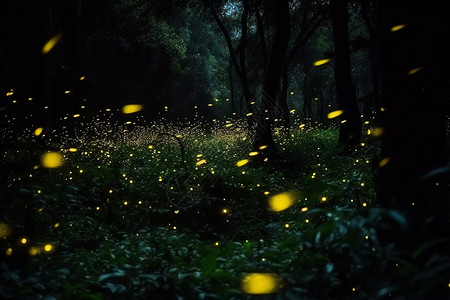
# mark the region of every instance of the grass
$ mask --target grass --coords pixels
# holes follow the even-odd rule
[[[377,141],[369,136],[354,153],[344,155],[337,150],[336,143],[338,133],[337,129],[293,129],[288,135],[279,133],[274,136],[280,149],[280,159],[259,164],[250,155],[252,136],[244,125],[237,122],[230,126],[219,124],[207,131],[195,126],[151,125],[128,127],[98,121],[80,128],[73,135],[61,130],[34,136],[31,130],[18,135],[3,134],[4,155],[0,196],[6,200],[1,203],[0,240],[0,294],[3,298],[50,299],[247,299],[253,298],[246,286],[246,274],[256,273],[269,274],[269,281],[275,282],[274,292],[260,299],[381,299],[387,295],[406,292],[408,287],[400,275],[395,281],[384,273],[394,255],[390,248],[381,247],[378,241],[377,226],[391,222],[405,223],[402,215],[373,207],[375,194],[370,163],[377,150]],[[295,191],[294,204],[287,209],[278,213],[268,210],[268,198],[284,191]],[[56,151],[64,157],[64,164],[57,169],[40,168],[42,155],[49,150]],[[236,162],[249,158],[249,164],[238,167]],[[412,262],[402,262],[403,271],[411,267]]]

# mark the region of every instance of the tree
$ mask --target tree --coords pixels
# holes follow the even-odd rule
[[[449,213],[448,196],[448,172],[446,142],[446,116],[449,112],[449,103],[450,61],[448,55],[450,48],[449,38],[450,34],[450,26],[448,17],[449,3],[445,2],[424,5],[414,4],[408,1],[387,1],[380,1],[379,17],[382,21],[380,46],[381,94],[385,135],[382,136],[382,164],[380,165],[378,178],[380,186],[378,200],[384,207],[400,209],[411,214],[414,221],[423,224],[432,213],[436,219],[444,218]],[[437,226],[437,231],[448,231],[448,220],[441,226]],[[434,207],[435,211],[429,211]]]
[[[278,1],[273,0],[268,8],[273,13],[273,17],[275,21],[275,30],[268,56],[268,60],[264,76],[262,93],[261,108],[256,129],[256,134],[254,144],[255,150],[259,150],[261,146],[267,146],[265,152],[273,153],[277,150],[273,139],[272,130],[272,125],[273,119],[271,112],[275,107],[275,102],[280,85],[280,81],[282,73],[282,66],[285,58],[289,40],[290,32],[290,24],[289,5],[288,0]]]
[[[330,12],[333,30],[334,41],[335,63],[334,73],[335,77],[337,102],[340,110],[343,110],[342,119],[338,141],[341,146],[349,147],[353,147],[360,143],[362,125],[359,108],[357,103],[356,94],[352,83],[350,61],[350,53],[348,29],[348,14],[347,1],[343,0],[330,0]]]

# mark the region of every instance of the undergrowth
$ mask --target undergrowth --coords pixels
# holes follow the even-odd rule
[[[423,275],[421,264],[397,260],[392,247],[381,246],[378,239],[377,228],[391,224],[407,226],[405,217],[394,211],[386,211],[376,207],[371,161],[378,149],[376,139],[369,135],[353,153],[342,154],[336,146],[338,132],[335,128],[322,129],[304,128],[274,135],[279,151],[279,159],[257,163],[250,153],[252,137],[243,124],[219,125],[207,132],[197,127],[185,127],[148,125],[131,127],[122,127],[99,122],[70,134],[49,132],[42,136],[34,136],[31,131],[17,136],[3,135],[1,183],[0,256],[0,296],[7,299],[249,299],[253,296],[245,293],[241,287],[245,273],[270,273],[280,279],[277,291],[263,299],[382,299],[390,295],[399,299],[410,292],[410,284],[404,278],[415,278],[424,293],[434,285],[416,279]],[[284,211],[274,212],[268,209],[268,198],[284,191],[295,191],[295,203]],[[42,155],[51,149],[64,156],[64,165],[53,169],[39,168]],[[428,279],[442,271],[436,264],[427,265]],[[398,268],[391,277],[386,276],[386,269],[394,263]],[[436,262],[448,264],[448,257],[442,257]],[[236,162],[248,160],[247,164],[237,167]]]

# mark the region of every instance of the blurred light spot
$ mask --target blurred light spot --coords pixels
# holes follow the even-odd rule
[[[394,32],[402,29],[406,27],[408,25],[406,24],[400,24],[395,26],[394,26],[389,30],[392,32]]]
[[[63,163],[63,159],[62,155],[57,152],[49,152],[42,155],[41,159],[41,163],[43,167],[48,168],[55,168],[60,167]]]
[[[259,154],[259,152],[255,151],[253,151],[249,153],[249,156],[255,156]]]
[[[139,104],[131,104],[123,106],[121,110],[123,114],[130,114],[138,112],[142,110],[143,109],[143,105]]]
[[[38,136],[43,132],[43,128],[41,127],[37,128],[34,132],[34,135],[37,136]]]
[[[408,71],[408,75],[412,75],[416,73],[422,69],[424,67],[417,67],[419,68],[415,68]]]
[[[203,159],[199,160],[196,164],[196,166],[199,166],[205,163],[206,163],[206,159]]]
[[[285,228],[289,228],[290,226],[287,222],[284,226]]]
[[[68,94],[72,91],[68,90],[67,90],[63,93]]]
[[[41,51],[43,55],[49,53],[60,40],[62,37],[62,33],[58,33],[49,40],[46,42]]]
[[[241,284],[242,289],[245,293],[252,294],[267,294],[274,293],[278,291],[281,285],[281,281],[276,274],[266,273],[249,273],[242,279]]]
[[[75,152],[79,149],[75,148],[69,148],[69,151],[71,152]]]
[[[39,248],[35,247],[30,247],[29,252],[30,255],[34,256],[40,254],[41,250]]]
[[[261,145],[263,146],[259,146],[259,150],[263,150],[267,148],[269,146],[265,145]]]
[[[49,244],[47,244],[44,246],[44,250],[47,252],[49,252],[53,249],[53,245]]]
[[[1,222],[0,223],[0,239],[3,238],[5,238],[9,236],[11,232],[11,228],[8,224]]]
[[[305,124],[301,124],[300,126],[299,124],[299,128],[304,129],[306,125]]]
[[[328,119],[332,119],[337,117],[343,114],[344,111],[342,110],[335,110],[337,111],[333,111],[329,113],[328,113],[327,117]]]
[[[322,203],[323,202],[327,201],[327,197],[323,196],[321,199]]]
[[[320,66],[325,64],[331,61],[331,59],[329,58],[325,59],[318,60],[314,62],[314,66]]]
[[[294,204],[294,203],[298,198],[298,194],[294,191],[289,191],[281,193],[280,193],[270,197],[268,201],[269,203],[270,210],[277,212],[282,211],[288,208]]]
[[[247,113],[246,116],[250,116],[254,114],[250,112],[251,113]]]
[[[75,118],[80,117],[80,114],[74,114],[73,117]]]
[[[55,223],[54,226],[54,228],[58,228],[60,225],[60,223]]]
[[[222,209],[222,213],[225,214],[229,213],[228,212],[228,210],[229,209],[226,208]]]
[[[11,256],[13,252],[13,249],[11,248],[7,248],[5,252],[5,253],[7,256]]]
[[[375,127],[374,130],[373,134],[378,137],[382,136],[383,135],[385,130],[384,129],[383,127]]]
[[[379,166],[380,168],[385,166],[386,165],[390,162],[390,158],[389,157],[385,157],[387,158],[384,158],[380,161]]]
[[[81,81],[85,79],[86,77],[85,76],[81,76],[80,79]]]
[[[308,207],[303,207],[301,210],[301,212],[305,212],[308,211]]]
[[[226,124],[225,127],[227,127],[227,128],[232,126],[235,124],[232,123],[228,123],[230,124]]]
[[[240,167],[243,166],[249,162],[249,160],[247,159],[243,159],[245,160],[241,160],[236,163],[236,166]]]
[[[29,241],[25,238],[23,238],[19,241],[23,244],[25,244]]]

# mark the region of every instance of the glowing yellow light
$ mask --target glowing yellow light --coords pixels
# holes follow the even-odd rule
[[[386,108],[385,107],[381,107],[380,110],[381,112],[385,112],[386,110]]]
[[[77,152],[78,149],[76,148],[69,148],[69,152]]]
[[[352,291],[355,292],[356,290],[356,288],[352,288]]]
[[[267,148],[269,146],[265,145],[261,145],[263,146],[259,146],[259,150],[263,150]]]
[[[215,246],[219,246],[219,242],[215,242]]]
[[[211,107],[214,105],[211,103],[209,103],[208,106]]]
[[[267,294],[274,293],[278,291],[281,285],[281,281],[276,274],[266,273],[249,273],[242,279],[241,284],[242,289],[245,293],[252,294]]]
[[[125,202],[123,203],[125,206],[129,204],[128,203],[127,201],[123,201]]]
[[[327,117],[328,119],[332,119],[337,117],[343,114],[345,112],[342,110],[335,110],[337,111],[333,111],[329,113],[328,113]]]
[[[228,209],[224,208],[222,211],[223,214],[227,214],[228,213]]]
[[[360,184],[363,188],[365,185],[365,183],[363,182]]]
[[[66,90],[65,93],[65,94],[69,94],[71,91],[70,90]]]
[[[415,68],[408,71],[408,75],[412,75],[416,73],[422,69],[424,67],[417,67],[419,68]]]
[[[11,248],[7,248],[7,251],[6,249],[5,253],[7,256],[11,256],[13,252],[13,249]]]
[[[363,207],[367,207],[367,203],[364,202],[362,205]]]
[[[3,238],[5,238],[9,236],[11,232],[11,228],[8,224],[4,223],[1,222],[0,225],[0,239]]]
[[[41,51],[43,53],[41,54],[46,54],[51,51],[54,47],[60,40],[62,37],[62,33],[58,33],[49,40],[46,42]]]
[[[228,123],[230,124],[226,124],[225,127],[227,127],[227,128],[232,126],[235,124],[232,123]]]
[[[23,244],[25,244],[29,241],[25,238],[23,238],[19,241]]]
[[[380,168],[385,166],[386,165],[390,162],[390,158],[389,157],[385,157],[387,158],[384,158],[380,161],[379,166]]]
[[[293,95],[294,93],[295,92],[291,91],[290,94]]]
[[[197,154],[196,157],[199,158],[203,156],[203,154]]]
[[[236,163],[236,166],[240,167],[243,166],[249,162],[249,161],[248,159],[244,159],[239,161]]]
[[[85,79],[86,77],[85,76],[81,76],[80,79],[81,81]]]
[[[58,228],[60,225],[60,223],[55,223],[54,226],[54,228]]]
[[[42,155],[41,159],[41,163],[43,167],[48,168],[55,168],[60,167],[63,163],[63,156],[57,152],[49,152]]]
[[[325,59],[318,60],[314,62],[314,66],[320,66],[325,64],[331,61],[331,59],[329,58]]]
[[[384,129],[383,127],[376,127],[374,130],[374,135],[378,137],[379,137],[383,135],[385,130]]]
[[[280,193],[270,197],[268,201],[270,210],[277,212],[282,211],[288,208],[294,204],[294,203],[298,198],[298,194],[294,191],[288,191],[286,192]]]
[[[301,210],[301,212],[305,212],[308,211],[308,207],[303,207]]]
[[[327,197],[323,196],[321,199],[322,202],[325,202],[327,199]]]
[[[259,152],[255,151],[253,151],[249,153],[249,156],[255,156],[259,154]]]
[[[306,218],[305,223],[309,223],[309,219],[307,219]]]
[[[266,191],[265,190],[264,195],[269,195],[271,193],[268,191]]]
[[[49,244],[46,244],[44,247],[44,251],[46,252],[50,252],[53,248],[53,245]]]
[[[392,32],[394,32],[402,29],[406,27],[408,25],[406,24],[400,24],[395,26],[394,26],[389,30]]]
[[[299,128],[304,129],[306,125],[305,124],[301,124],[300,126],[299,124]]]
[[[76,118],[80,117],[80,114],[74,114],[73,117]]]
[[[34,135],[37,136],[38,136],[43,132],[43,128],[41,127],[37,128],[34,132]]]
[[[292,114],[296,113],[295,112],[295,109],[293,109],[289,112]]]
[[[367,131],[368,136],[369,135],[371,134],[371,130],[369,128]]]
[[[131,104],[123,106],[121,110],[123,114],[130,114],[138,112],[142,110],[143,110],[143,105],[139,104]]]
[[[199,166],[206,163],[206,159],[203,159],[199,160],[197,163],[196,161],[196,166]]]
[[[290,225],[287,223],[283,226],[286,228],[289,228]]]
[[[254,114],[250,112],[251,113],[247,113],[246,116],[250,116]]]
[[[363,147],[365,146],[365,143],[364,144],[363,142],[359,144]]]
[[[30,255],[34,256],[40,254],[41,250],[39,248],[35,247],[30,247],[29,252]]]

